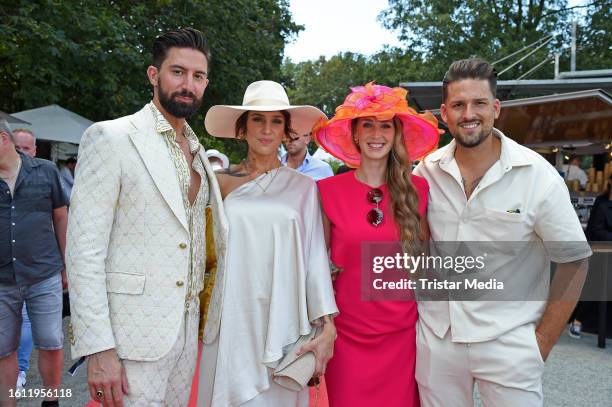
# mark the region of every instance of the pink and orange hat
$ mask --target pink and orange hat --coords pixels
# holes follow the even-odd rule
[[[329,120],[320,119],[313,129],[313,134],[316,142],[326,151],[351,167],[360,167],[360,153],[353,141],[351,123],[353,119],[364,117],[374,117],[378,120],[389,120],[396,116],[402,122],[404,142],[411,161],[421,159],[437,147],[440,135],[444,131],[438,130],[438,122],[434,115],[429,112],[419,114],[413,109],[409,107],[406,99],[407,91],[401,87],[392,88],[371,82],[363,86],[353,87],[342,105],[337,108],[335,116]]]

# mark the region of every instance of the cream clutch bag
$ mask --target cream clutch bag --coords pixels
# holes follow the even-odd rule
[[[289,351],[276,368],[273,375],[273,380],[279,385],[294,391],[302,391],[314,374],[316,362],[315,355],[311,350],[297,357],[296,353],[303,345],[315,338],[319,331],[319,327],[313,326],[309,334],[301,336],[291,347]]]

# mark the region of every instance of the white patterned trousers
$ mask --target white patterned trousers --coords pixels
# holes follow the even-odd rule
[[[159,360],[150,362],[123,360],[130,390],[130,394],[124,397],[124,405],[138,407],[143,406],[169,406],[176,407],[187,406],[190,394],[192,380],[196,365],[198,350],[197,342],[198,338],[199,308],[195,302],[190,305],[190,311],[184,315],[184,319],[177,340],[168,354]]]

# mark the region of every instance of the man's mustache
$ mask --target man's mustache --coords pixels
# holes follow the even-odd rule
[[[186,91],[182,91],[180,92],[176,92],[172,94],[172,99],[176,98],[177,97],[188,97],[195,101],[197,100],[196,96],[192,92]]]

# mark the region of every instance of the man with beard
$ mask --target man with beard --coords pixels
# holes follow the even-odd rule
[[[281,164],[293,168],[302,173],[311,177],[317,181],[334,175],[332,168],[329,164],[316,158],[312,157],[308,150],[308,145],[312,139],[309,133],[302,135],[292,135],[288,136],[284,143],[287,153],[281,159]]]
[[[486,297],[488,301],[463,301],[457,295],[453,301],[419,301],[416,374],[422,406],[473,406],[473,387],[476,382],[485,406],[543,406],[542,378],[545,362],[575,305],[586,274],[586,259],[591,253],[572,205],[564,181],[555,169],[539,154],[518,144],[493,127],[500,112],[500,102],[496,97],[496,72],[492,65],[481,59],[473,58],[454,62],[444,76],[441,115],[454,139],[451,143],[428,156],[416,168],[415,173],[427,179],[430,189],[428,216],[432,240],[438,242],[493,242],[513,256],[507,266],[495,269],[496,273],[510,268],[511,277],[504,282],[518,288],[519,293],[501,293]],[[549,258],[557,264],[555,276],[548,291]],[[500,253],[489,252],[484,265],[491,267]],[[526,297],[532,287],[543,287],[536,298]],[[520,245],[510,242],[531,242],[513,250]]]
[[[198,295],[203,288],[205,276],[205,207],[211,206],[217,261],[217,280],[222,277],[227,226],[217,181],[204,151],[185,119],[198,112],[208,82],[209,50],[206,39],[200,31],[190,28],[169,31],[156,38],[153,45],[153,63],[146,72],[153,89],[153,100],[134,115],[92,125],[84,134],[80,147],[75,181],[72,193],[67,246],[67,268],[70,285],[72,322],[69,328],[73,357],[88,357],[88,385],[91,396],[106,406],[139,405],[186,406],[196,361],[199,314]]]

